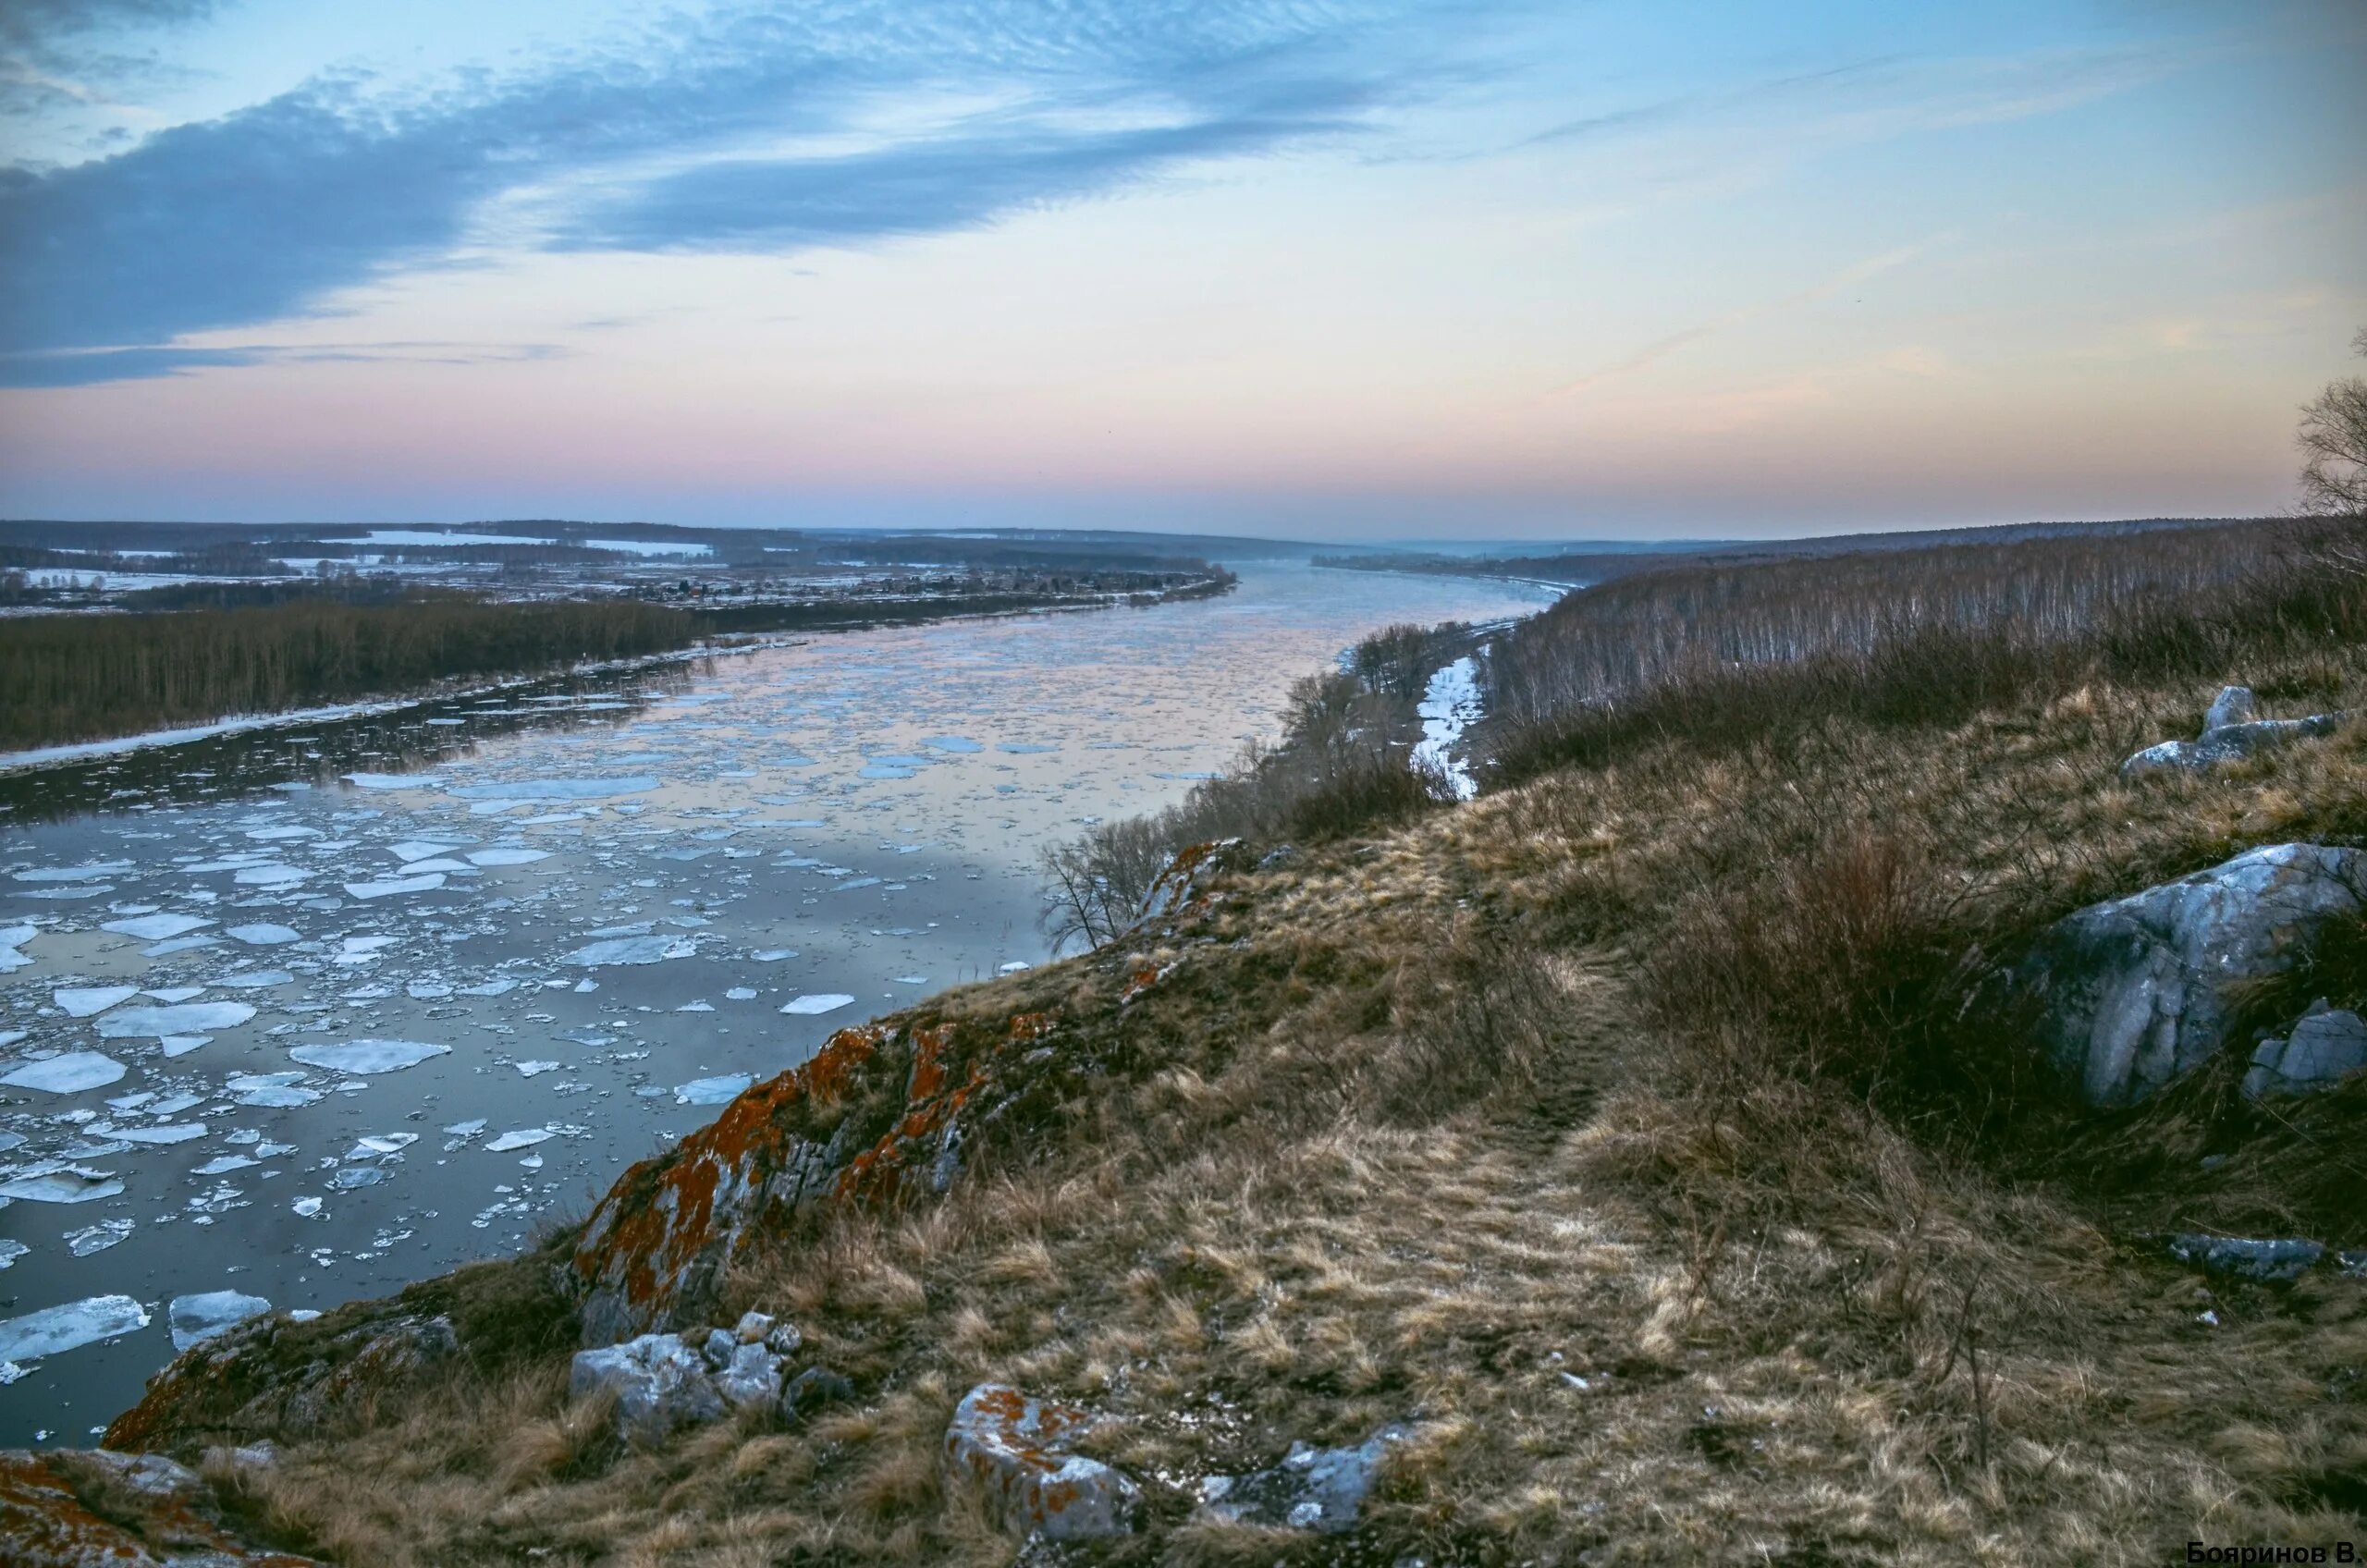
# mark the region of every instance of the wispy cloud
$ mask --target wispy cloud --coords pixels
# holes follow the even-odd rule
[[[976,227],[1018,211],[1109,192],[1188,160],[1259,153],[1352,129],[1377,107],[1417,92],[1444,53],[1455,13],[1436,0],[1378,7],[1108,0],[1072,5],[853,2],[827,9],[730,15],[672,39],[570,60],[528,79],[463,81],[399,98],[365,80],[324,80],[222,118],[163,130],[120,154],[51,172],[0,171],[0,379],[61,373],[27,356],[67,350],[129,349],[111,361],[129,376],[185,363],[149,352],[192,333],[247,325],[314,310],[335,290],[451,258],[497,202],[533,215],[524,244],[577,250],[752,250],[864,242]],[[898,103],[932,92],[998,104],[995,111],[887,137],[877,128]],[[859,135],[872,145],[836,156],[750,150]]]
[[[1860,260],[1805,288],[1723,313],[1711,319],[1653,340],[1625,357],[1551,389],[1550,398],[1572,396],[1644,370],[1691,345],[1759,319],[1812,305],[1909,263],[1950,237],[1943,236],[1932,240],[1891,250]]]

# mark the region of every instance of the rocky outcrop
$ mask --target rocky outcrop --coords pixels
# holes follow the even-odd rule
[[[1199,1487],[1203,1511],[1223,1520],[1337,1534],[1352,1529],[1379,1476],[1389,1446],[1408,1435],[1405,1428],[1392,1425],[1355,1447],[1320,1449],[1296,1442],[1278,1465],[1240,1476],[1210,1476]]]
[[[614,1417],[619,1435],[635,1441],[655,1442],[681,1427],[717,1421],[732,1410],[778,1407],[782,1400],[782,1365],[803,1341],[797,1330],[760,1313],[745,1314],[735,1329],[715,1329],[676,1334],[652,1333],[612,1346],[578,1351],[570,1365],[570,1396],[578,1399],[607,1394],[615,1396]]]
[[[2285,720],[2256,719],[2254,697],[2249,687],[2234,686],[2224,688],[2206,714],[2203,729],[2197,739],[2164,741],[2138,752],[2125,761],[2120,771],[2124,779],[2161,771],[2201,771],[2230,764],[2296,740],[2331,735],[2349,717],[2340,711]]]
[[[399,1312],[369,1318],[350,1328],[315,1329],[278,1315],[256,1317],[194,1345],[152,1379],[141,1403],[110,1424],[104,1439],[113,1448],[145,1450],[166,1447],[181,1438],[213,1430],[234,1433],[265,1431],[290,1438],[315,1434],[362,1409],[381,1391],[425,1375],[459,1353],[459,1340],[449,1317]]]
[[[2140,1101],[2227,1047],[2233,1023],[2226,986],[2286,971],[2325,921],[2366,909],[2367,867],[2358,851],[2300,842],[2260,848],[2205,871],[2077,912],[2043,931],[2013,975],[2014,989],[2036,1005],[2042,1043],[2091,1106],[2118,1107]]]
[[[39,1453],[0,1450],[0,1558],[14,1568],[317,1568],[315,1560],[252,1546],[232,1531],[220,1513],[214,1492],[197,1474],[166,1457],[106,1451],[51,1451]]]
[[[2323,998],[2282,1038],[2264,1039],[2255,1051],[2242,1085],[2244,1094],[2251,1099],[2297,1096],[2330,1089],[2353,1073],[2367,1068],[2367,1021],[2352,1011],[2332,1009]]]
[[[1003,1384],[983,1384],[972,1389],[960,1403],[944,1439],[944,1465],[957,1482],[974,1488],[992,1519],[1013,1535],[1063,1541],[1122,1535],[1132,1530],[1140,1495],[1134,1481],[1104,1463],[1073,1452],[1073,1444],[1091,1427],[1093,1416],[1079,1407],[1030,1398]]]

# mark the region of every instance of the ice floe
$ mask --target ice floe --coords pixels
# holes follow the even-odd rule
[[[444,1044],[386,1039],[364,1038],[336,1045],[309,1045],[293,1047],[288,1054],[292,1060],[326,1070],[363,1075],[380,1074],[406,1069],[451,1050]]]
[[[793,1015],[816,1015],[829,1012],[852,1004],[856,998],[852,995],[840,993],[800,994],[779,1008],[780,1013]]]
[[[706,1106],[729,1103],[754,1083],[753,1074],[741,1073],[702,1078],[677,1086],[673,1092],[676,1104]]]
[[[240,942],[255,946],[274,946],[295,942],[301,938],[299,932],[286,925],[268,923],[253,923],[227,927],[224,934]]]
[[[96,1030],[103,1038],[169,1037],[237,1027],[253,1018],[257,1009],[242,1002],[216,1001],[135,1007],[119,1007],[99,1016]]]
[[[227,1290],[176,1296],[168,1303],[168,1327],[175,1351],[183,1351],[271,1310],[271,1304],[264,1298]]]
[[[561,962],[583,967],[644,965],[666,960],[689,957],[697,949],[691,939],[654,935],[619,937],[593,942],[565,955]]]
[[[54,1002],[70,1017],[82,1018],[92,1016],[130,998],[140,993],[137,986],[59,987],[52,992]]]
[[[143,940],[153,941],[178,937],[214,924],[211,920],[182,914],[164,913],[125,918],[102,923],[101,929]]]
[[[0,1195],[13,1199],[70,1205],[113,1197],[125,1190],[124,1183],[110,1172],[61,1164],[46,1169],[34,1169],[0,1184]]]
[[[0,1078],[0,1084],[63,1095],[80,1093],[122,1080],[127,1071],[124,1064],[100,1052],[77,1051],[19,1064]]]
[[[529,1128],[506,1132],[489,1142],[484,1146],[490,1152],[502,1153],[533,1146],[548,1140],[557,1134],[547,1128]]]
[[[419,876],[381,880],[344,883],[343,887],[349,897],[366,901],[386,897],[441,889],[445,885],[445,876],[440,871]]]
[[[106,1294],[64,1304],[0,1322],[0,1360],[9,1361],[51,1355],[142,1329],[150,1322],[150,1313],[135,1298],[119,1294]]]

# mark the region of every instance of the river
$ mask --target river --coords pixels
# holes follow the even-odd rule
[[[831,634],[788,646],[505,691],[300,729],[262,729],[0,780],[0,1445],[85,1443],[173,1354],[178,1341],[259,1305],[311,1312],[521,1247],[538,1229],[581,1216],[622,1169],[708,1121],[741,1086],[802,1062],[832,1030],[954,985],[1045,960],[1036,855],[1091,822],[1172,802],[1253,737],[1274,738],[1287,685],[1383,624],[1520,616],[1552,597],[1523,584],[1252,563],[1234,594],[1211,601]]]

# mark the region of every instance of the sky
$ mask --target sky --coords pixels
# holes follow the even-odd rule
[[[2367,6],[2357,0],[1797,0],[1788,5],[1675,0],[812,0],[793,5],[583,0],[0,0],[0,517],[380,521],[558,517],[716,524],[1170,528],[1330,539],[1737,537],[2074,518],[2267,515],[2292,506],[2296,409],[2350,360],[2367,301]]]

